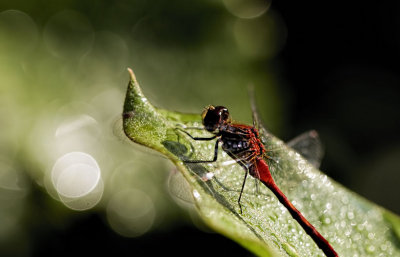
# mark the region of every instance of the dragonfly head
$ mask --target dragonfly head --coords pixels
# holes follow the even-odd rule
[[[215,132],[223,125],[231,122],[229,112],[227,108],[223,106],[213,106],[211,105],[206,107],[202,113],[202,118],[203,124],[206,130],[210,132]]]

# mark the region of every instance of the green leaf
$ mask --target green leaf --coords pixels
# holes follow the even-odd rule
[[[142,93],[132,71],[129,69],[131,79],[129,83],[124,106],[123,121],[124,132],[133,141],[156,150],[168,157],[179,169],[190,185],[196,206],[201,216],[210,227],[230,238],[260,256],[325,256],[322,252],[269,190],[260,183],[257,192],[256,179],[248,177],[242,199],[243,214],[241,215],[237,201],[245,172],[238,164],[224,165],[227,161],[233,161],[225,152],[219,151],[218,162],[210,164],[185,164],[182,159],[212,159],[214,143],[194,141],[176,128],[193,127],[201,127],[200,115],[185,114],[159,109],[151,105]],[[272,175],[280,188],[292,202],[331,244],[340,256],[400,256],[400,218],[386,210],[357,195],[331,179],[312,166],[299,154],[262,128],[261,136],[271,158],[269,163]],[[210,136],[205,130],[185,129],[194,136]],[[205,175],[211,171],[214,175],[213,179],[205,180]]]

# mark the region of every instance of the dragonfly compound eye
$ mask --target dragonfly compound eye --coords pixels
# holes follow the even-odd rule
[[[220,106],[215,106],[217,107],[212,106],[208,106],[203,112],[202,114],[203,124],[208,131],[213,132],[217,129],[218,129],[220,125],[228,121],[229,121],[229,113],[226,107]]]

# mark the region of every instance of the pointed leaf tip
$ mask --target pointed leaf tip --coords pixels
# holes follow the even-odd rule
[[[136,82],[136,77],[132,69],[128,67],[127,70],[129,72],[131,79],[131,80]]]
[[[123,130],[129,139],[137,143],[146,145],[159,151],[163,147],[159,140],[165,137],[166,131],[166,120],[147,99],[142,92],[139,84],[136,80],[134,73],[131,68],[127,68],[130,75],[130,80],[128,84],[122,115],[123,121]]]
[[[127,68],[128,71],[130,75],[130,79],[127,90],[123,112],[123,117],[129,116],[131,116],[127,114],[129,113],[136,110],[136,112],[139,107],[143,107],[143,105],[149,105],[147,98],[144,96],[134,74],[133,70],[129,68]]]

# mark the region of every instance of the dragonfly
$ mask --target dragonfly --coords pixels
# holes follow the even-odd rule
[[[271,158],[267,154],[267,150],[261,140],[260,135],[253,118],[253,126],[243,124],[233,123],[228,110],[225,106],[216,106],[210,105],[204,109],[201,115],[203,125],[205,130],[213,134],[211,137],[195,137],[183,129],[179,129],[192,139],[198,141],[208,141],[215,140],[214,153],[213,159],[209,160],[183,160],[187,163],[212,163],[217,161],[219,146],[237,163],[245,170],[245,174],[238,200],[241,215],[242,213],[241,198],[248,174],[255,178],[271,190],[278,199],[282,205],[284,205],[294,219],[301,225],[304,230],[313,240],[326,256],[330,257],[339,256],[330,244],[304,216],[296,208],[279,188],[272,177],[268,164],[265,159]]]

